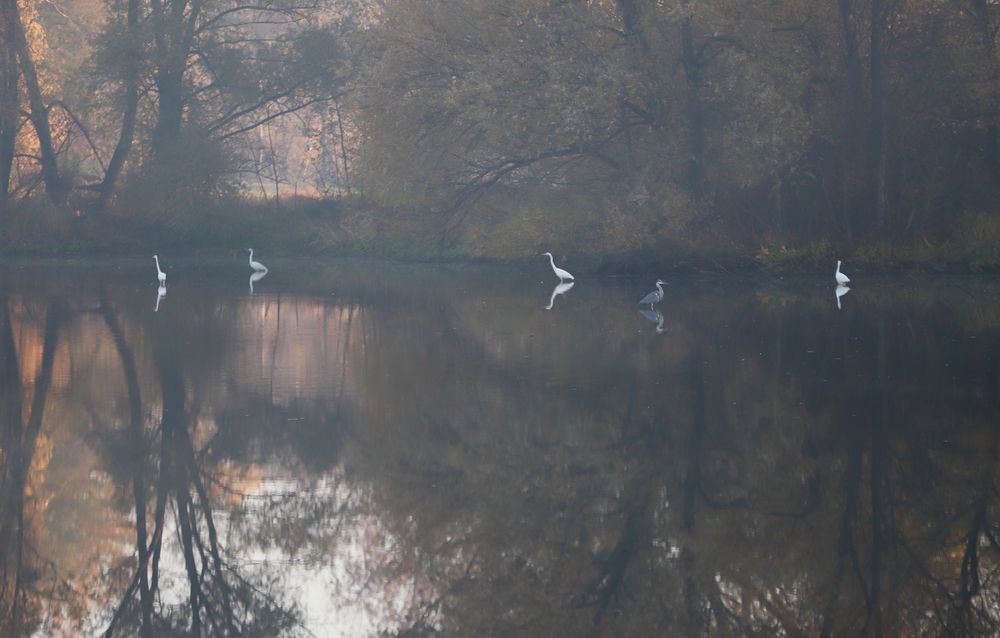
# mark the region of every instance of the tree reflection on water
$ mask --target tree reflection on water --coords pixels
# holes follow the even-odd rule
[[[343,265],[328,273],[339,282],[335,300],[302,287],[281,295],[240,296],[210,277],[172,291],[170,304],[153,314],[145,291],[105,273],[72,288],[43,273],[0,287],[0,410],[3,419],[0,497],[0,615],[4,635],[204,636],[385,635],[902,635],[989,634],[1000,632],[997,460],[1000,405],[1000,302],[992,285],[859,288],[839,314],[823,288],[676,286],[662,336],[625,302],[633,291],[597,284],[575,293],[554,318],[515,274],[476,282],[477,298],[461,294],[466,275],[418,268],[404,278]]]

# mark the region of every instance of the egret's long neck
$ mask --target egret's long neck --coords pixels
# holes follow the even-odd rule
[[[554,272],[556,271],[556,267],[554,263],[554,259],[552,255],[550,254],[549,253],[550,263],[552,268]]]
[[[839,259],[837,263],[836,273],[840,273],[840,270],[841,262]]]
[[[154,260],[156,264],[157,270],[158,272],[162,272],[161,271],[160,265],[158,261],[158,256],[154,256]]]
[[[253,258],[252,260],[253,252],[251,248],[249,251],[248,264],[249,262],[252,266]]]
[[[656,286],[661,297],[663,296],[664,292],[662,288],[662,285],[659,281],[658,283],[657,281]]]

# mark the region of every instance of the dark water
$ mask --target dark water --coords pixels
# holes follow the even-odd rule
[[[0,265],[0,570],[0,632],[4,635],[90,635],[401,636],[884,636],[995,635],[1000,629],[1000,286],[983,279],[867,281],[861,273],[838,309],[832,280],[670,280],[659,316],[634,307],[652,281],[583,279],[546,309],[554,282],[543,259],[535,271],[277,261],[249,295],[249,269],[236,257],[232,263],[166,263],[170,290],[158,303],[152,262]]]

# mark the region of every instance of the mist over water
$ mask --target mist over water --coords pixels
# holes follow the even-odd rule
[[[268,275],[251,280],[244,260],[162,262],[169,275],[166,294],[159,294],[152,264],[141,261],[7,262],[0,266],[0,625],[9,635],[179,635],[196,626],[202,635],[353,636],[944,635],[1000,632],[997,462],[1000,430],[1000,285],[985,279],[873,279],[853,271],[850,292],[836,291],[833,279],[668,279],[664,301],[651,310],[636,305],[654,281],[582,277],[558,294],[546,264],[515,269],[267,259]]]

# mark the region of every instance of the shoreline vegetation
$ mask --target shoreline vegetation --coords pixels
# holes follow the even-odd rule
[[[464,263],[532,263],[543,250],[551,250],[580,272],[604,273],[677,272],[733,273],[768,272],[793,274],[829,271],[837,259],[847,262],[855,272],[1000,273],[1000,216],[987,213],[962,215],[951,235],[943,239],[920,237],[894,241],[882,239],[859,240],[835,245],[827,240],[789,240],[770,235],[730,237],[716,228],[667,229],[658,233],[642,225],[642,215],[627,210],[631,220],[617,219],[607,209],[581,208],[578,202],[550,200],[528,206],[488,200],[456,222],[453,213],[385,208],[356,196],[334,199],[290,198],[279,204],[234,196],[181,213],[158,215],[114,209],[101,213],[59,209],[40,199],[11,211],[0,224],[0,258],[127,257],[167,251],[184,256],[203,256],[252,246],[272,257],[361,257],[398,261]]]
[[[549,250],[579,272],[700,271],[826,272],[840,258],[852,271],[999,272],[1000,255],[1000,5],[977,2],[783,1],[736,10],[716,0],[676,5],[640,0],[582,3],[476,0],[241,2],[234,0],[75,0],[71,3],[2,0],[0,12],[0,255],[136,255],[171,250],[192,254],[253,246],[272,255],[331,255],[431,261],[530,262]]]

